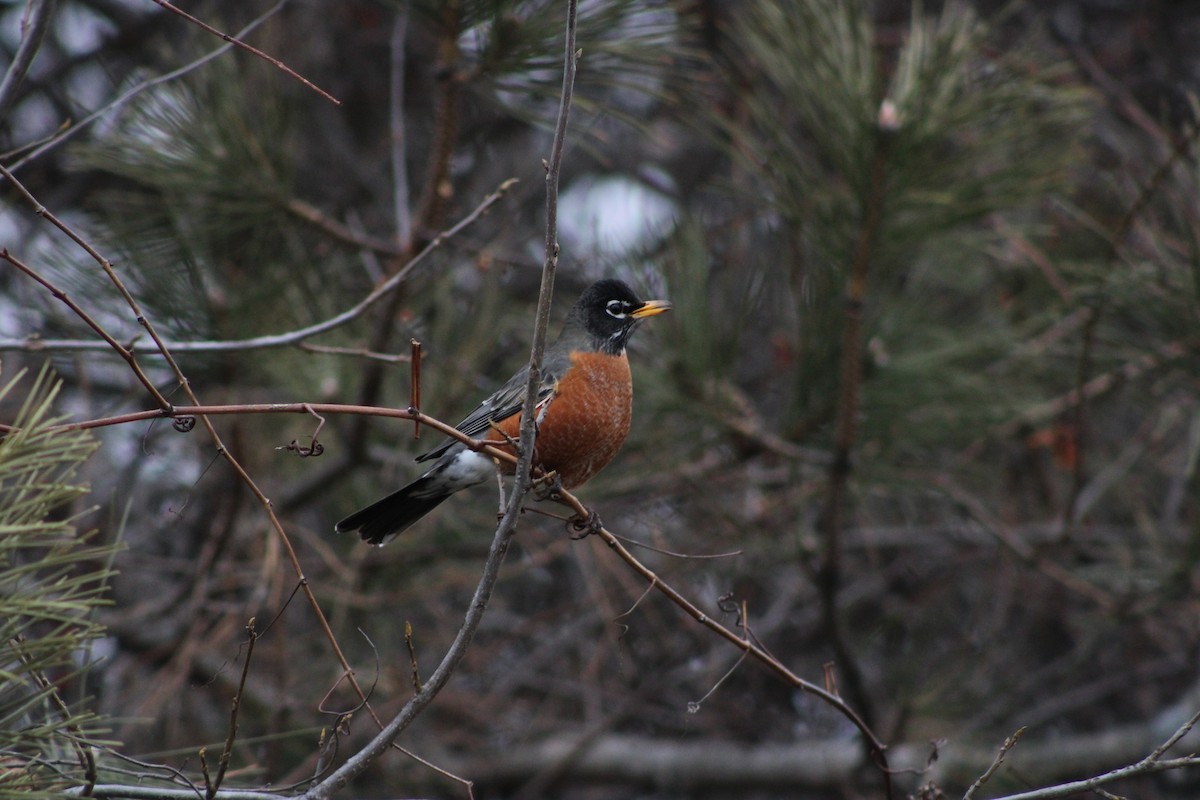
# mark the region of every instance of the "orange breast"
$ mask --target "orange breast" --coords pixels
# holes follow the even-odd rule
[[[571,355],[572,366],[560,381],[539,425],[534,464],[558,473],[564,487],[571,490],[589,480],[615,457],[629,432],[632,413],[632,386],[630,369],[626,355],[614,356],[598,353],[577,352]],[[500,422],[498,427],[515,440],[519,437],[519,414]]]

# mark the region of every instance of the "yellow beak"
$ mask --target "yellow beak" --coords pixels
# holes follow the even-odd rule
[[[671,309],[671,302],[660,300],[651,300],[645,302],[642,306],[631,312],[631,316],[638,319],[660,314]]]

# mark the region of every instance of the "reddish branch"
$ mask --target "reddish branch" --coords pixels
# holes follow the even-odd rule
[[[814,695],[838,710],[860,731],[876,764],[887,774],[886,747],[865,722],[843,698],[798,676],[747,635],[739,635],[716,621],[672,586],[664,581],[632,554],[615,534],[601,526],[594,531],[624,562],[691,617],[765,666],[793,687]],[[511,454],[494,446],[503,443],[472,439],[448,424],[414,409],[401,409],[322,403],[277,403],[216,406],[180,406],[167,409],[144,411],[62,425],[58,429],[89,429],[163,418],[180,418],[271,413],[312,414],[355,414],[411,420],[458,439],[471,448],[508,463],[517,462]],[[581,521],[592,518],[592,513],[572,494],[563,490],[561,497]],[[519,507],[525,493],[514,492],[514,505]],[[0,430],[11,430],[11,426],[0,426]]]
[[[196,417],[202,422],[216,450],[260,504],[287,555],[305,597],[348,681],[377,723],[382,724],[367,700],[367,695],[358,682],[305,576],[294,548],[269,499],[226,445],[207,415],[200,414]],[[103,270],[113,285],[124,299],[140,325],[144,328],[174,375],[180,388],[196,407],[202,406],[188,379],[155,327],[114,269],[113,265],[76,231],[54,215],[39,202],[34,195],[7,170],[0,166],[0,173],[10,181],[34,208],[35,213],[52,224],[91,257]],[[159,406],[158,415],[171,415],[172,407],[155,387],[149,386],[148,391]]]

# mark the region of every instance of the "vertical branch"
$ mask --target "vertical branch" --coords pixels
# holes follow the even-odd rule
[[[414,338],[410,340],[410,408],[415,411],[419,411],[421,404],[421,373],[422,345],[420,341]],[[420,433],[420,421],[414,418],[414,439],[419,439]]]
[[[247,646],[240,680],[231,705],[229,728],[226,741],[219,760],[218,769],[215,779],[206,786],[205,800],[213,800],[223,781],[230,761],[238,730],[238,716],[250,668],[254,647],[258,637],[255,625],[255,618],[251,617],[246,626],[247,640]]]
[[[485,612],[519,516],[524,495],[529,485],[535,429],[535,414],[525,414],[522,419],[520,449],[513,492],[506,511],[494,534],[479,582],[464,617],[463,624],[439,665],[409,701],[369,744],[353,755],[339,768],[304,794],[302,800],[325,800],[363,771],[376,758],[388,749],[396,738],[441,691],[465,655]],[[531,353],[530,378],[526,388],[525,408],[535,407],[545,345],[554,275],[557,265],[557,206],[559,166],[561,162],[575,74],[575,57],[576,0],[569,0],[566,28],[566,50],[562,96],[554,141],[547,167],[547,208],[546,251]]]
[[[882,125],[875,129],[875,145],[862,204],[862,218],[852,255],[845,299],[845,323],[841,345],[838,404],[833,462],[830,469],[828,498],[818,523],[822,538],[822,559],[817,578],[821,598],[823,626],[832,646],[838,667],[844,676],[848,693],[869,724],[872,718],[871,709],[859,671],[842,634],[837,605],[841,576],[841,534],[848,480],[852,469],[852,453],[857,441],[859,411],[861,406],[863,313],[867,292],[869,270],[883,218],[886,186],[886,171],[890,131]]]
[[[531,409],[535,407],[541,379],[541,370],[559,251],[557,236],[557,207],[560,171],[573,91],[577,56],[575,39],[577,0],[568,0],[562,93],[550,158],[544,163],[546,171],[546,224],[543,267],[530,361],[524,408]],[[514,487],[507,514],[514,515],[519,512],[525,491],[528,487],[536,429],[535,414],[523,414],[520,429],[520,447]]]

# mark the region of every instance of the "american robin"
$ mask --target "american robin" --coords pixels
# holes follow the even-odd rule
[[[537,432],[533,465],[555,474],[567,490],[583,484],[611,461],[622,445],[630,429],[632,406],[632,380],[626,352],[627,339],[640,320],[669,310],[671,303],[656,300],[642,301],[623,282],[605,278],[588,287],[570,311],[561,334],[545,352],[537,405]],[[403,488],[346,517],[335,526],[337,533],[357,531],[363,540],[379,546],[389,542],[457,491],[482,483],[495,473],[493,458],[471,450],[454,438],[417,458],[417,462],[438,459],[427,472]],[[528,366],[524,367],[455,427],[471,437],[481,437],[502,449],[514,453],[528,377]]]

